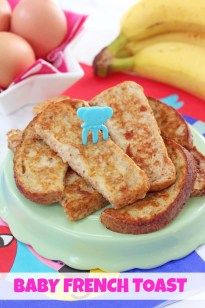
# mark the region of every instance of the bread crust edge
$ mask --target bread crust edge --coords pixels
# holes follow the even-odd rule
[[[170,204],[166,210],[152,218],[148,220],[144,220],[140,219],[137,220],[127,219],[122,223],[121,219],[116,218],[109,214],[109,209],[105,209],[101,214],[100,220],[107,228],[113,231],[126,234],[144,234],[149,233],[160,230],[172,221],[182,209],[185,203],[189,199],[196,177],[197,171],[195,162],[193,157],[188,150],[177,144],[181,149],[187,163],[186,166],[187,171],[187,175],[184,181],[183,189],[181,189],[176,199]],[[172,142],[176,144],[173,140]]]

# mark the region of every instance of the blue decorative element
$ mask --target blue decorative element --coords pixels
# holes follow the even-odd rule
[[[190,116],[186,115],[182,115],[185,121],[186,121],[191,125],[192,125],[198,121]]]
[[[183,105],[184,103],[182,101],[178,101],[179,97],[178,95],[175,94],[171,95],[170,95],[159,100],[170,106],[176,109],[180,109]]]
[[[17,244],[18,244],[17,249],[17,253],[12,267],[11,270],[12,273],[30,272],[41,273],[39,272],[47,273],[52,272],[50,273],[56,272],[55,270],[43,263],[34,255],[32,253],[29,249],[28,246],[18,241]]]
[[[82,107],[77,110],[77,115],[84,123],[81,125],[82,129],[82,141],[83,145],[87,145],[88,134],[90,130],[92,133],[92,140],[94,144],[98,142],[98,132],[101,131],[103,132],[103,140],[107,140],[108,138],[108,130],[106,126],[104,124],[108,119],[112,117],[113,113],[113,111],[111,107],[103,107],[96,106],[92,107]]]

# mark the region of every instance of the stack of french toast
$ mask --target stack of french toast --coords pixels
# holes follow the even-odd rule
[[[122,233],[139,234],[147,233],[159,230],[172,221],[179,213],[190,196],[200,196],[205,195],[205,157],[194,147],[190,130],[186,122],[176,110],[150,97],[146,97],[141,86],[134,82],[126,81],[102,92],[88,102],[63,96],[57,97],[39,104],[34,107],[35,116],[24,131],[13,130],[8,133],[8,146],[14,153],[14,175],[16,184],[19,190],[26,198],[41,205],[49,205],[57,202],[61,204],[69,220],[76,221],[85,217],[101,209],[100,220],[103,225],[113,231]],[[94,144],[89,134],[87,146],[82,144],[81,133],[81,122],[77,115],[78,107],[107,106],[113,108],[113,117],[106,122],[110,138],[105,141],[100,135],[98,143]]]

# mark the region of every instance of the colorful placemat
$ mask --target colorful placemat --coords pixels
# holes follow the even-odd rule
[[[137,82],[144,87],[145,94],[160,99],[167,104],[179,110],[183,115],[187,122],[195,127],[199,132],[205,136],[205,102],[190,95],[185,92],[169,86],[149,80],[131,75],[123,74],[115,74],[105,79],[103,79],[93,76],[92,68],[86,65],[82,65],[85,72],[85,76],[71,88],[66,91],[66,94],[74,98],[79,98],[88,100],[101,91],[109,87],[126,80],[132,80]],[[11,233],[8,226],[0,219],[0,272],[75,272],[76,270],[69,267],[60,261],[56,260],[48,260],[40,256],[28,245],[26,245],[16,240]],[[205,272],[205,261],[195,252],[193,252],[186,257],[179,260],[172,261],[155,269],[146,270],[132,269],[131,272]],[[145,307],[151,307],[156,306],[159,302],[152,303],[149,301]]]

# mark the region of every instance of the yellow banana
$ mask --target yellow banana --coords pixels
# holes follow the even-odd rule
[[[168,33],[162,34],[155,36],[146,39],[137,41],[133,40],[134,41],[128,41],[128,42],[117,54],[118,58],[120,56],[134,55],[141,50],[151,45],[153,45],[160,42],[181,42],[195,45],[200,46],[205,48],[205,33],[182,32],[181,32],[172,32]]]
[[[124,58],[113,58],[109,66],[109,71],[132,71],[138,75],[175,86],[180,88],[200,98],[205,99],[205,48],[187,43],[175,42],[161,42],[147,47],[138,52],[135,56]]]
[[[116,55],[119,50],[122,50],[126,43],[130,41],[137,41],[149,38],[161,34],[173,32],[186,32],[205,33],[205,0],[192,0],[188,1],[184,0],[141,0],[133,6],[127,12],[122,19],[120,34],[107,48],[112,55]]]
[[[162,39],[165,41],[179,41],[196,45],[203,46],[205,34],[205,0],[192,0],[188,1],[184,0],[141,0],[131,7],[122,19],[120,34],[112,43],[101,51],[96,57],[93,64],[96,75],[106,75],[109,64],[114,56],[123,57],[135,54],[140,50],[150,45],[157,43]]]
[[[161,33],[172,32],[205,32],[205,0],[192,0],[188,1],[184,0],[141,0],[131,7],[125,15],[122,21],[121,28],[121,34],[128,39],[141,39],[156,35]]]

